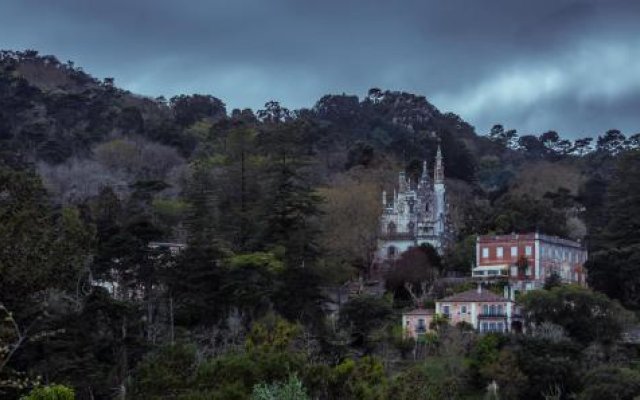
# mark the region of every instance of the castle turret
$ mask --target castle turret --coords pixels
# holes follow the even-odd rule
[[[406,173],[404,172],[400,172],[399,175],[399,186],[398,190],[402,193],[408,190],[410,185],[406,177]]]
[[[445,225],[446,209],[444,174],[443,158],[440,146],[438,145],[435,164],[434,173],[435,210],[436,223],[435,232],[438,235],[443,235],[446,229]]]
[[[418,187],[427,187],[429,184],[429,179],[427,161],[425,160],[423,161],[422,172],[421,177],[419,182]]]
[[[444,183],[444,168],[442,155],[440,145],[438,145],[436,157],[436,159],[434,171],[434,183]]]

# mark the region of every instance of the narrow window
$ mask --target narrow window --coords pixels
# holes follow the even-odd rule
[[[525,255],[527,256],[531,256],[532,254],[532,247],[530,246],[526,246],[525,249]]]
[[[484,305],[483,308],[483,313],[484,315],[488,315],[489,313],[489,307],[488,305]]]
[[[464,304],[462,307],[461,305],[461,310],[462,314],[466,314],[467,312],[467,308]]]
[[[487,332],[488,330],[488,324],[487,322],[483,322],[482,324],[482,328],[481,331],[483,332]]]
[[[446,306],[443,306],[443,314],[448,316],[450,312],[450,308],[447,304]]]
[[[393,246],[389,246],[388,249],[388,256],[392,257],[395,256],[396,252],[396,248]]]
[[[497,247],[497,258],[503,258],[504,254],[503,253],[503,247]]]
[[[512,246],[511,249],[511,257],[517,257],[518,255],[518,248],[516,246]]]
[[[482,258],[488,258],[489,256],[489,249],[485,247],[486,248],[482,248]]]

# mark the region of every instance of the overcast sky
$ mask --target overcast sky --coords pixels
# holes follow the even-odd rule
[[[568,137],[593,136],[615,127],[628,134],[640,132],[640,0],[383,0],[54,0],[0,0],[0,48],[16,50],[30,48],[56,56],[63,61],[70,59],[97,78],[114,77],[118,86],[149,96],[201,93],[211,94],[222,99],[230,109],[249,107],[256,109],[272,98],[290,108],[311,107],[323,94],[344,92],[361,96],[371,87],[420,93],[442,111],[454,111],[484,133],[496,122],[524,133],[539,133],[553,128]]]

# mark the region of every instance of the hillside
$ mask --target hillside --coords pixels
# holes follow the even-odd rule
[[[273,100],[260,109],[227,110],[224,101],[206,93],[153,99],[122,91],[110,77],[100,82],[79,67],[33,51],[0,53],[0,310],[5,316],[1,332],[0,395],[17,398],[40,380],[74,386],[79,399],[136,398],[248,398],[251,393],[280,389],[259,383],[304,384],[316,398],[388,398],[397,394],[436,393],[433,398],[482,398],[487,379],[499,382],[506,392],[532,398],[554,387],[558,373],[574,394],[591,384],[581,379],[589,371],[610,367],[603,359],[624,360],[619,365],[631,365],[632,351],[619,345],[628,310],[639,311],[640,134],[627,137],[613,128],[597,138],[565,139],[553,131],[521,136],[497,123],[485,136],[454,113],[442,113],[422,95],[373,89],[364,95],[325,95],[310,109],[290,110]],[[449,327],[446,320],[433,323],[439,334],[421,342],[405,340],[397,320],[421,286],[423,298],[429,297],[425,280],[453,276],[437,293],[450,294],[470,289],[464,279],[475,260],[475,238],[478,234],[534,231],[585,241],[590,251],[588,284],[618,302],[585,288],[557,287],[526,297],[524,303],[537,323],[529,336],[471,335],[465,326]],[[382,190],[392,192],[400,170],[416,181],[425,159],[432,164],[439,144],[442,150],[448,201],[454,230],[453,243],[441,257],[430,247],[420,247],[398,262],[401,267],[384,297],[355,296],[348,301],[329,298],[369,279],[379,232]],[[566,311],[567,298],[584,308]]]

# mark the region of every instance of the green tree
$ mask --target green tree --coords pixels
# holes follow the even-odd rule
[[[251,396],[251,400],[306,400],[310,399],[301,381],[295,375],[291,375],[287,381],[281,383],[265,384],[261,384],[254,386]]]
[[[362,295],[353,298],[346,304],[340,310],[339,322],[340,326],[350,331],[353,339],[353,344],[359,346],[364,346],[370,348],[376,343],[372,342],[374,332],[384,329],[391,323],[392,314],[392,310],[391,306],[387,300],[372,296]]]
[[[449,373],[449,372],[442,361],[434,358],[430,360],[411,367],[394,376],[389,386],[387,397],[400,400],[421,399],[427,400],[456,399],[460,398],[462,389],[458,378]]]
[[[279,290],[281,283],[280,277],[284,269],[283,262],[272,254],[259,252],[248,254],[231,256],[223,262],[222,281],[219,294],[229,303],[252,316],[262,314],[272,306],[274,294]]]
[[[137,367],[134,376],[135,376],[131,390],[132,394],[137,398],[148,400],[166,398],[165,396],[169,394],[175,394],[187,392],[191,387],[191,381],[195,372],[197,367],[196,350],[195,346],[189,345],[178,344],[160,348],[147,354]]]
[[[633,400],[640,396],[640,372],[629,368],[612,366],[603,366],[587,373],[584,379],[584,388],[577,398],[581,400],[593,400],[609,398],[614,398],[618,400]]]
[[[606,194],[603,216],[606,224],[601,232],[597,232],[593,239],[592,252],[586,266],[588,273],[589,284],[595,289],[602,291],[611,297],[620,300],[625,306],[635,309],[640,309],[640,294],[637,289],[640,284],[640,150],[636,150],[623,155],[617,162],[615,170]]]
[[[380,400],[387,398],[386,395],[388,384],[383,365],[378,358],[368,356],[357,360],[348,359],[334,367],[330,379],[330,386],[329,388],[330,398],[345,399]]]
[[[585,345],[595,341],[603,343],[610,343],[619,339],[623,328],[631,317],[616,301],[612,301],[603,294],[584,288],[572,285],[555,287],[547,291],[532,291],[522,296],[519,300],[524,310],[524,315],[528,322],[536,324],[547,322],[562,326],[570,337]]]
[[[74,390],[65,386],[61,385],[51,385],[49,386],[37,387],[32,390],[29,394],[21,398],[21,400],[75,400],[75,395]]]
[[[580,361],[580,347],[573,342],[567,340],[555,342],[547,340],[523,336],[519,338],[518,345],[515,350],[518,368],[526,378],[527,386],[519,390],[520,395],[523,400],[542,398],[545,393],[559,389],[561,397],[566,399],[568,394],[577,392],[581,386],[582,371]],[[526,382],[522,379],[521,383]]]
[[[276,171],[273,183],[274,188],[265,205],[265,212],[266,226],[264,236],[264,240],[268,245],[284,249],[284,256],[290,266],[303,267],[307,263],[314,263],[319,253],[318,242],[318,217],[320,213],[319,206],[321,199],[293,168],[285,165],[282,169]]]

